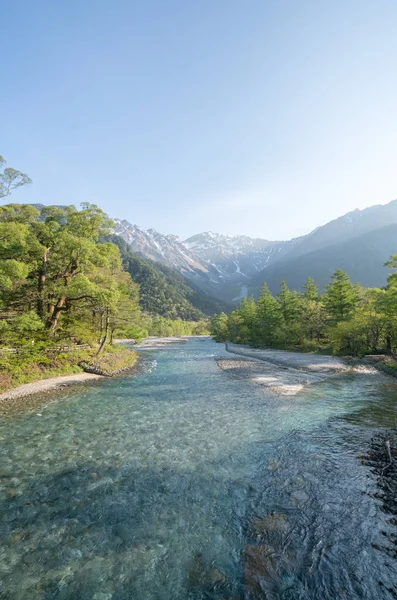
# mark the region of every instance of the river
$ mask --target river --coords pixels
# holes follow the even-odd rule
[[[9,600],[63,599],[84,600],[195,600],[280,599],[284,600],[389,599],[397,597],[397,561],[381,548],[386,545],[384,532],[393,536],[397,531],[377,494],[377,478],[359,457],[368,450],[373,432],[397,427],[397,383],[383,375],[367,373],[334,375],[292,397],[276,397],[255,384],[243,381],[219,369],[214,358],[228,355],[222,346],[208,339],[196,339],[164,348],[142,350],[139,373],[70,389],[31,411],[4,418],[0,425],[1,459],[1,514],[0,597]]]

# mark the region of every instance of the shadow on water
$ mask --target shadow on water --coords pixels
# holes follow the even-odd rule
[[[128,600],[138,598],[188,600],[303,600],[341,598],[389,599],[394,597],[393,579],[397,572],[378,550],[384,523],[374,523],[377,500],[368,492],[375,489],[376,483],[369,468],[360,466],[356,455],[358,444],[354,437],[344,438],[351,430],[339,419],[333,419],[325,436],[321,430],[292,432],[271,451],[262,444],[252,444],[248,452],[257,465],[256,477],[232,481],[224,475],[225,464],[237,459],[231,455],[214,466],[211,478],[198,473],[167,468],[105,467],[95,462],[72,465],[53,475],[26,480],[23,490],[14,490],[10,473],[2,472],[8,496],[0,505],[2,517],[1,536],[4,541],[2,562],[3,598],[10,600],[30,599]],[[336,433],[340,440],[339,450],[334,449]]]
[[[2,517],[1,534],[7,553],[2,565],[4,598],[92,598],[121,600],[133,598],[242,598],[239,556],[217,567],[217,549],[209,547],[213,529],[239,531],[241,523],[231,523],[231,514],[222,514],[219,503],[220,488],[235,502],[241,495],[242,489],[215,479],[209,481],[197,475],[174,471],[164,468],[160,470],[128,468],[120,469],[104,468],[94,463],[70,467],[52,476],[29,481],[23,494],[17,493],[7,472],[2,473],[3,482],[9,479],[8,496],[0,505]],[[190,538],[191,552],[187,551],[182,561],[177,547],[185,536]],[[148,596],[145,585],[149,580],[151,592]],[[19,575],[24,572],[22,587]],[[203,538],[206,529],[209,537]],[[234,546],[235,540],[228,542]]]

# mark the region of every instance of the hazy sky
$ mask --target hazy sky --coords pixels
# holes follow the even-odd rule
[[[1,11],[0,49],[2,60],[0,105],[1,109],[0,150],[11,166],[28,172],[35,184],[14,194],[12,201],[72,204],[88,201],[97,203],[113,217],[119,216],[144,227],[185,237],[206,230],[279,239],[300,235],[350,210],[388,202],[397,196],[397,0],[86,0],[4,0]]]

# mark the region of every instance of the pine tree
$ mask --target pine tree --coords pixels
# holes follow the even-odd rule
[[[256,318],[256,306],[255,301],[253,297],[243,298],[236,312],[241,317],[242,321],[240,327],[239,336],[242,342],[247,343],[251,343],[253,338]]]
[[[309,300],[316,301],[318,298],[318,289],[316,284],[314,280],[310,277],[308,277],[305,283],[302,287],[304,291],[303,293],[303,297],[305,300]]]
[[[281,280],[280,287],[280,291],[276,298],[279,303],[284,320],[286,324],[294,322],[297,320],[302,310],[302,305],[301,298],[298,292],[293,291],[289,290],[286,282]]]
[[[331,281],[326,287],[324,297],[324,304],[334,322],[339,322],[348,319],[352,316],[358,300],[356,287],[352,284],[348,275],[343,271],[339,269],[333,274]]]
[[[266,283],[262,288],[261,293],[257,301],[256,308],[256,325],[254,335],[254,342],[259,344],[268,345],[273,345],[277,335],[277,328],[281,325],[283,318],[279,303],[272,295]]]

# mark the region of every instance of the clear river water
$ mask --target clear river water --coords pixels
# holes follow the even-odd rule
[[[227,355],[222,345],[205,338],[164,348],[142,350],[137,373],[68,389],[31,411],[4,418],[0,424],[1,527],[0,598],[6,600],[189,600],[279,599],[283,600],[390,599],[397,598],[397,562],[385,548],[397,530],[377,493],[377,478],[359,457],[368,450],[373,433],[397,427],[397,381],[379,374],[365,373],[334,375],[292,397],[277,397],[256,385],[219,370],[215,358]]]

